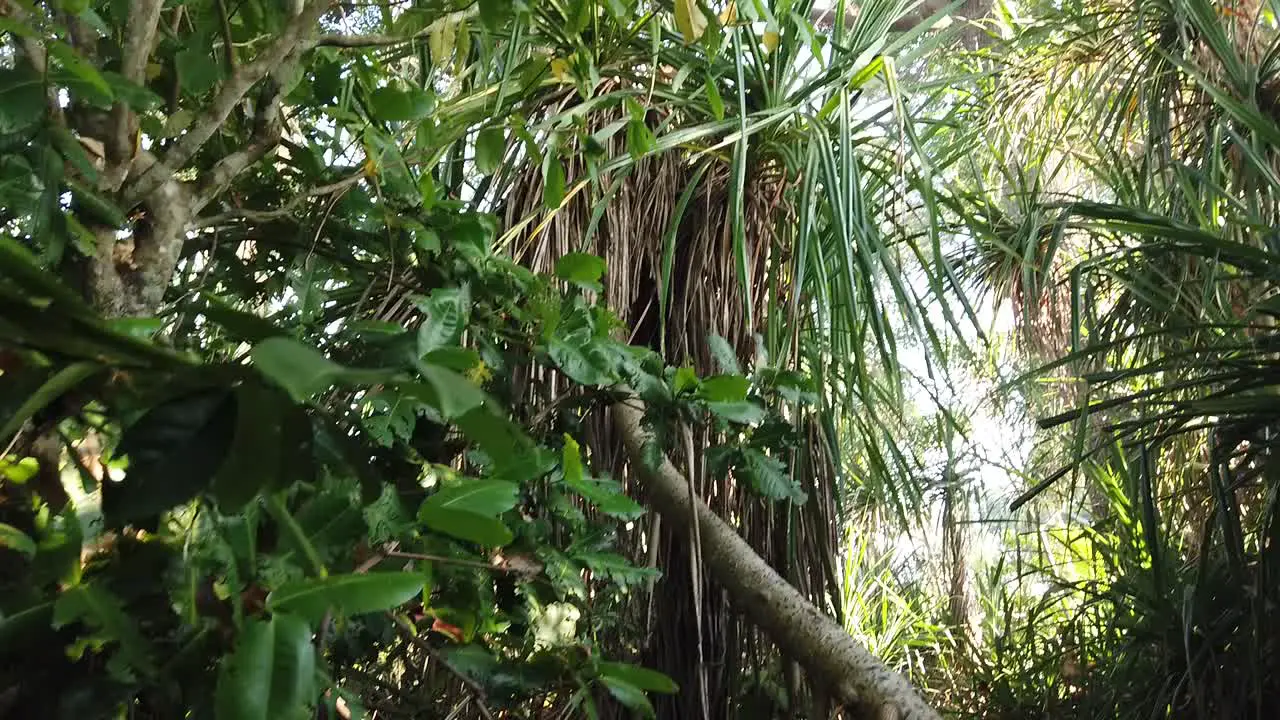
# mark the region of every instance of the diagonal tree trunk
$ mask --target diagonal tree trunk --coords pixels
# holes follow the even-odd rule
[[[729,525],[702,502],[690,496],[687,479],[664,457],[660,469],[648,470],[642,459],[642,448],[651,438],[641,424],[643,413],[639,400],[634,398],[612,405],[613,420],[625,444],[630,461],[644,473],[649,502],[679,529],[698,528],[702,561],[713,576],[727,590],[733,603],[789,656],[796,658],[814,680],[825,687],[842,705],[864,707],[875,713],[874,717],[924,720],[940,718],[903,676],[885,666],[837,624],[809,602],[754,551]]]

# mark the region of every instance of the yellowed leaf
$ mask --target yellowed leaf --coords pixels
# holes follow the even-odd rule
[[[695,0],[675,0],[675,16],[677,27],[687,44],[695,42],[704,34],[707,26],[707,20]]]
[[[428,36],[428,45],[434,65],[440,66],[451,58],[454,49],[455,29],[454,24],[447,22],[441,22],[431,29]]]
[[[570,66],[567,60],[560,58],[554,58],[550,64],[550,68],[552,75],[556,81],[562,84],[568,84],[572,82],[570,74]]]
[[[762,44],[766,51],[770,53],[775,51],[779,43],[779,35],[776,31],[766,30],[762,36]]]
[[[465,67],[468,60],[471,48],[471,36],[469,28],[465,20],[461,20],[456,27],[454,35],[455,39],[456,54],[455,65],[455,73],[460,74]]]
[[[726,8],[720,13],[718,17],[720,25],[726,26],[734,24],[737,20],[736,2],[730,2]]]

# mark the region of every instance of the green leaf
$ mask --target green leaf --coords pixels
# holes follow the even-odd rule
[[[13,410],[0,430],[0,442],[7,443],[12,437],[31,418],[68,392],[87,380],[100,370],[101,366],[94,363],[82,362],[69,365],[59,370],[51,376],[32,393],[27,396],[19,407]]]
[[[594,6],[594,0],[570,0],[566,13],[567,24],[566,31],[571,36],[578,36],[589,27],[592,18]]]
[[[475,144],[475,161],[477,170],[484,175],[491,175],[500,167],[507,149],[504,129],[500,127],[487,127],[478,132]]]
[[[564,434],[565,443],[562,452],[562,465],[565,481],[571,484],[584,482],[584,470],[580,452],[580,446],[572,436]]]
[[[723,373],[734,375],[742,375],[736,351],[723,337],[712,332],[707,338],[708,346],[712,356]]]
[[[623,585],[635,585],[658,577],[662,574],[656,569],[637,567],[622,556],[615,553],[603,552],[583,552],[574,554],[574,558],[598,575]]]
[[[420,301],[417,306],[427,314],[418,330],[418,354],[421,356],[440,348],[457,346],[469,320],[471,304],[471,296],[466,287],[434,290],[428,298]]]
[[[563,164],[556,154],[548,152],[543,167],[543,208],[549,211],[555,211],[560,207],[564,200],[566,189],[566,180]]]
[[[83,58],[69,45],[60,41],[54,41],[46,44],[46,48],[49,55],[56,60],[63,69],[100,93],[108,100],[114,97],[111,87],[106,80],[91,63]]]
[[[118,658],[131,668],[148,675],[155,673],[152,649],[133,620],[126,612],[120,599],[108,590],[95,584],[85,583],[73,587],[61,593],[55,603],[52,624],[56,629],[78,620],[91,629],[90,636],[96,640],[117,645]]]
[[[456,372],[466,372],[480,365],[482,361],[479,353],[473,349],[457,347],[446,347],[427,353],[423,359],[424,363],[431,365],[437,365]]]
[[[754,402],[747,401],[739,402],[707,402],[708,409],[719,417],[738,423],[748,425],[757,425],[764,419],[765,415],[764,409]]]
[[[630,683],[616,677],[602,675],[600,679],[613,697],[626,707],[638,713],[644,718],[655,718],[655,712],[643,690]],[[678,4],[682,0],[677,0]]]
[[[513,0],[479,0],[479,16],[484,26],[491,30],[499,30],[505,22],[513,16]]]
[[[424,505],[452,510],[461,510],[490,517],[495,517],[516,507],[518,487],[514,484],[505,481],[472,479],[441,489],[428,498]]]
[[[485,393],[472,382],[451,369],[423,362],[419,364],[419,371],[426,381],[425,385],[408,383],[397,386],[404,392],[420,400],[439,412],[446,420],[456,420],[482,405],[485,400]]]
[[[422,90],[414,88],[406,92],[392,87],[379,87],[372,92],[370,98],[373,113],[377,120],[388,122],[405,122],[422,118],[432,111],[434,102],[431,96]]]
[[[281,386],[298,402],[304,402],[314,395],[338,383],[363,384],[374,384],[386,382],[392,379],[392,373],[385,371],[347,368],[329,360],[314,348],[286,337],[271,337],[255,345],[250,354],[254,365],[261,373]]]
[[[128,106],[137,111],[142,112],[160,107],[164,102],[160,96],[143,86],[133,82],[116,72],[103,70],[102,75],[110,86],[115,97],[125,102]]]
[[[210,321],[220,326],[236,339],[254,343],[276,336],[282,336],[286,334],[284,330],[263,317],[237,309],[227,302],[215,296],[207,294],[203,296],[207,303],[199,312]]]
[[[424,502],[418,513],[419,520],[434,530],[465,540],[488,546],[500,546],[509,543],[514,537],[506,526],[496,517],[516,506],[518,488],[513,483],[495,480],[469,480],[464,483],[440,489]]]
[[[339,616],[351,616],[394,609],[424,592],[424,574],[411,572],[373,572],[364,574],[351,574],[309,579],[285,584],[273,591],[268,598],[268,606],[275,612],[286,612],[298,615],[314,623],[320,621],[331,608]]]
[[[599,291],[601,288],[600,281],[607,269],[604,260],[592,254],[577,252],[573,252],[562,256],[557,261],[555,267],[555,275],[559,278],[590,290]]]
[[[225,461],[213,479],[212,490],[223,512],[237,512],[262,489],[280,486],[284,423],[286,412],[290,405],[288,398],[278,391],[259,382],[245,381],[235,388],[237,415],[234,436]]]
[[[787,472],[786,465],[780,460],[753,448],[743,448],[742,453],[742,467],[756,492],[771,500],[788,499],[802,505],[806,500],[805,494]]]
[[[716,120],[723,120],[725,116],[725,108],[723,100],[714,79],[708,78],[704,86],[707,99],[713,114]]]
[[[36,552],[36,546],[33,540],[23,532],[8,524],[0,523],[0,547],[8,548],[23,554],[29,558],[33,557]]]
[[[593,359],[589,339],[578,334],[562,338],[552,338],[547,347],[548,354],[557,367],[569,377],[579,383],[590,386],[603,386],[613,384],[618,379]]]
[[[0,134],[12,133],[35,124],[44,116],[46,108],[45,80],[24,65],[17,69],[0,69]]]
[[[316,665],[310,627],[303,619],[285,614],[277,614],[268,620],[250,620],[240,632],[234,652],[223,659],[218,677],[215,699],[215,717],[219,720],[294,720],[309,716],[308,707],[314,698]]]
[[[193,95],[201,95],[213,87],[219,80],[221,75],[219,63],[209,48],[193,44],[175,55],[175,60],[183,91]]]
[[[701,380],[698,394],[700,398],[710,402],[725,403],[741,402],[746,400],[750,385],[750,380],[740,375],[718,375]]]
[[[656,149],[657,141],[652,131],[643,119],[631,119],[627,125],[627,145],[628,151],[632,158],[637,160]]]
[[[554,466],[554,457],[547,453],[541,453],[519,425],[504,416],[499,415],[488,407],[473,408],[455,422],[468,440],[474,443],[492,462],[494,475],[512,482],[523,482],[534,479],[550,471]]]
[[[644,515],[645,511],[644,507],[623,493],[621,485],[611,480],[582,478],[576,481],[566,480],[566,484],[577,494],[589,502],[605,515],[627,521],[634,520]]]
[[[672,390],[678,394],[697,387],[699,382],[696,372],[691,367],[685,366],[676,370],[673,377]]]
[[[664,674],[654,670],[630,664],[614,662],[601,662],[598,667],[602,677],[609,677],[625,682],[642,690],[667,694],[672,694],[678,692],[678,685],[670,678]]]
[[[236,419],[236,399],[232,393],[219,389],[195,392],[158,404],[125,430],[116,454],[129,457],[129,465],[123,481],[105,483],[102,490],[102,510],[107,523],[114,527],[161,512],[188,501],[207,488],[223,462],[233,439]]]

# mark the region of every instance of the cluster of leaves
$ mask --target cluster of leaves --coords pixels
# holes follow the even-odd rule
[[[131,698],[155,708],[198,707],[215,695],[217,717],[293,717],[322,698],[343,696],[343,670],[375,661],[396,621],[384,611],[434,618],[437,631],[426,638],[500,702],[546,693],[589,704],[595,682],[624,704],[646,710],[645,690],[669,692],[675,687],[651,671],[601,660],[591,638],[609,607],[657,571],[635,567],[612,547],[618,523],[636,520],[644,511],[613,479],[590,476],[575,430],[585,415],[634,392],[649,403],[655,428],[714,419],[743,439],[720,455],[768,498],[804,500],[770,450],[786,439],[783,406],[808,400],[805,378],[763,367],[750,380],[727,358],[725,374],[700,379],[687,368],[665,369],[655,353],[614,340],[617,322],[592,299],[606,269],[597,257],[573,254],[560,260],[555,278],[539,276],[488,250],[492,221],[454,209],[444,222],[423,218],[444,241],[418,250],[420,266],[435,269],[434,288],[418,297],[417,328],[366,320],[304,337],[295,302],[273,322],[217,297],[201,297],[191,336],[148,337],[136,325],[102,319],[12,240],[3,240],[3,338],[13,360],[5,369],[6,442],[25,423],[55,432],[72,448],[91,435],[102,448],[97,458],[68,453],[88,493],[101,492],[101,528],[91,522],[91,497],[56,511],[33,491],[30,460],[7,458],[3,485],[13,498],[2,522],[7,572],[1,630],[10,649],[38,640],[62,657],[48,664],[101,698],[98,715]],[[530,645],[538,608],[561,600],[580,604],[588,615],[574,651]],[[567,377],[578,390],[561,408],[521,405],[519,381],[539,369]],[[5,677],[26,684],[28,668],[9,667]],[[201,671],[216,663],[221,669],[212,687]]]

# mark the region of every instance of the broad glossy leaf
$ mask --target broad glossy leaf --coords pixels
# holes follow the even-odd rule
[[[543,208],[549,211],[557,210],[564,201],[566,189],[566,181],[563,163],[555,153],[548,153],[543,168]]]
[[[415,88],[405,91],[390,87],[382,87],[374,90],[371,94],[370,100],[374,114],[380,120],[386,122],[404,122],[422,118],[431,112],[434,103],[430,95],[419,89]]]
[[[699,397],[710,402],[730,403],[745,401],[750,387],[750,380],[740,375],[720,375],[702,379],[698,393]]]
[[[456,346],[469,320],[471,304],[470,292],[464,287],[436,290],[427,298],[418,303],[419,308],[427,314],[419,328],[418,337],[418,354],[423,355],[442,348]]]
[[[158,404],[125,430],[117,453],[128,456],[129,466],[122,480],[103,484],[103,515],[109,525],[118,527],[130,521],[159,513],[191,499],[207,488],[226,457],[234,435],[236,420],[236,399],[232,393],[217,388],[181,396]]]
[[[552,338],[548,345],[548,354],[557,367],[572,379],[584,385],[596,386],[613,384],[618,379],[593,358],[591,352],[591,338],[582,334],[577,334],[562,338]]]
[[[521,483],[540,477],[553,469],[555,465],[554,454],[540,451],[525,433],[521,427],[488,407],[479,407],[470,411],[456,421],[458,426],[469,441],[473,442],[492,461],[492,475],[507,481]]]
[[[44,79],[32,72],[25,64],[17,69],[0,69],[0,133],[10,133],[34,125],[44,114],[47,108]]]
[[[222,299],[211,295],[204,295],[207,304],[200,311],[207,319],[223,328],[235,338],[250,342],[258,342],[271,337],[287,335],[284,330],[263,317],[237,309]]]
[[[507,148],[504,130],[500,127],[489,127],[481,130],[477,135],[475,146],[475,161],[477,170],[484,175],[489,175],[495,172],[500,166]]]
[[[433,530],[462,540],[488,547],[501,547],[511,542],[515,537],[508,527],[500,520],[466,511],[424,506],[419,513],[419,520]]]
[[[315,696],[315,656],[310,627],[302,618],[284,614],[275,614],[270,620],[249,620],[238,635],[234,652],[223,658],[217,683],[215,702],[216,720],[296,720],[310,716],[309,707]]]
[[[611,677],[628,683],[642,690],[669,694],[678,692],[678,685],[668,676],[660,672],[631,664],[614,662],[601,662],[598,667],[602,677]]]
[[[600,287],[600,281],[607,269],[604,260],[594,255],[587,253],[575,252],[566,254],[558,259],[555,266],[555,273],[557,277],[585,288],[598,291]]]
[[[245,381],[235,388],[237,415],[235,433],[225,461],[213,481],[213,493],[224,512],[233,512],[239,510],[262,489],[278,486],[282,473],[282,454],[284,450],[284,420],[291,403],[281,391],[259,382]]]
[[[677,394],[696,387],[700,383],[696,373],[691,367],[685,366],[677,369],[674,374],[672,384],[672,389]]]
[[[469,479],[453,486],[442,488],[425,501],[424,507],[437,507],[450,510],[462,510],[490,517],[495,517],[515,507],[517,500],[518,487],[508,481]]]
[[[403,384],[399,386],[402,392],[416,398],[439,412],[445,419],[455,420],[481,406],[485,400],[485,394],[481,389],[465,377],[446,367],[424,362],[419,364],[419,371],[426,383]]]
[[[268,605],[275,611],[291,613],[313,622],[319,622],[331,608],[338,616],[350,616],[393,609],[423,593],[425,578],[424,574],[409,572],[373,572],[364,574],[352,574],[310,579],[284,584],[268,596]]]
[[[622,704],[646,718],[655,718],[655,712],[644,691],[629,682],[613,676],[601,675],[600,680],[608,690],[610,694]]]
[[[634,520],[644,515],[645,511],[644,507],[623,493],[620,484],[610,480],[585,478],[575,481],[566,480],[566,484],[577,494],[592,504],[603,514],[623,520]]]
[[[512,483],[494,480],[469,480],[460,485],[444,488],[433,495],[424,502],[418,513],[418,519],[432,529],[461,539],[487,546],[500,546],[509,543],[513,537],[510,531],[497,517],[516,506],[518,487]]]
[[[107,99],[111,99],[113,95],[111,87],[95,66],[81,56],[69,45],[60,41],[53,41],[46,44],[46,49],[49,55],[54,58],[63,69],[101,94]]]
[[[302,402],[338,383],[357,384],[376,384],[392,380],[393,374],[387,371],[348,368],[331,361],[314,348],[286,337],[271,337],[257,344],[250,353],[253,362],[260,372],[280,385],[298,402]]]

